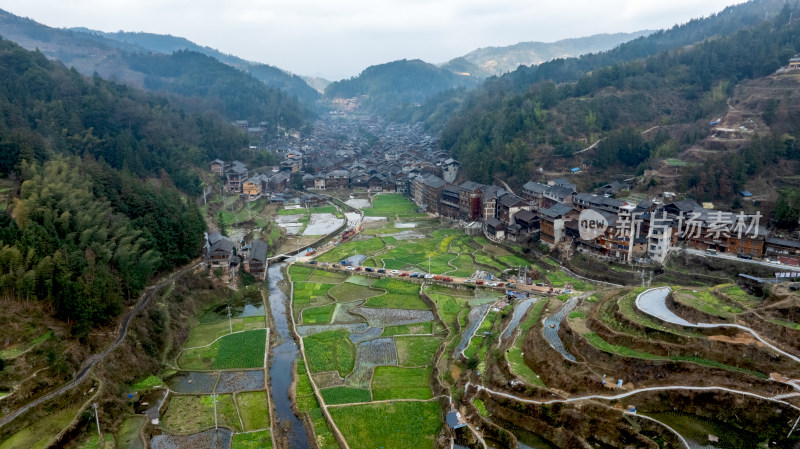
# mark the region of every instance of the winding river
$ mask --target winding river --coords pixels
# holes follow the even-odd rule
[[[279,337],[279,345],[273,348],[273,355],[269,371],[270,381],[270,391],[275,410],[276,427],[273,431],[278,431],[280,435],[285,434],[292,449],[306,449],[311,447],[303,422],[294,414],[290,397],[290,391],[294,369],[294,363],[299,355],[299,349],[289,328],[287,314],[289,302],[287,297],[277,284],[284,279],[281,269],[283,264],[268,267],[269,295],[269,304],[275,328]]]

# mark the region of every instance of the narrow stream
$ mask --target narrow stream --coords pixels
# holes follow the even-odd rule
[[[269,370],[270,380],[270,392],[275,409],[277,426],[274,430],[279,432],[276,436],[285,433],[288,439],[290,449],[307,449],[311,447],[303,422],[294,414],[289,393],[292,381],[293,371],[293,365],[299,354],[299,349],[289,328],[287,312],[289,301],[284,292],[279,288],[278,283],[285,278],[280,270],[284,264],[268,266],[269,294],[269,304],[275,328],[273,331],[277,331],[280,344],[273,349],[273,356]]]

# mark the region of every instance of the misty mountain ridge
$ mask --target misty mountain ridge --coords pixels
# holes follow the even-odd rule
[[[522,42],[507,46],[490,46],[477,49],[461,57],[448,62],[442,66],[447,68],[453,63],[462,59],[474,65],[480,71],[474,75],[483,76],[501,75],[515,70],[521,65],[527,66],[536,65],[555,59],[580,56],[586,54],[610,50],[621,44],[653,33],[653,30],[642,30],[630,33],[597,34],[584,37],[562,39],[554,42]]]
[[[213,58],[249,74],[271,87],[278,88],[296,96],[308,105],[312,105],[319,97],[318,91],[307,84],[305,80],[301,77],[274,66],[262,63],[246,60],[210,47],[197,44],[183,37],[142,32],[132,32],[120,31],[109,33],[81,27],[69,29],[75,32],[98,36],[118,43],[136,46],[148,51],[166,54],[170,54],[183,50],[190,50]]]

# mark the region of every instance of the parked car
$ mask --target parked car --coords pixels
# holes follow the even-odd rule
[[[393,274],[399,274],[399,271],[397,270],[391,270],[390,273]]]
[[[750,260],[752,259],[752,255],[748,254],[737,254],[737,257],[743,259]]]
[[[307,262],[309,263],[307,264],[312,265],[316,265],[318,262],[316,260],[312,260]]]
[[[476,285],[483,285],[484,283],[484,281],[480,280],[476,281],[475,280]]]
[[[379,269],[378,268],[377,273],[384,274],[386,273],[386,270],[384,269]]]
[[[472,279],[468,279],[470,278],[467,279],[463,282],[468,283],[472,283],[476,282]]]
[[[403,272],[398,275],[402,276],[409,276],[409,273],[405,272]]]
[[[416,278],[420,276],[421,275],[417,272],[414,272],[409,275],[409,277],[414,278]]]
[[[491,287],[495,287],[499,285],[498,284],[494,282],[487,282],[486,285]]]
[[[355,270],[355,271],[359,272],[362,271],[362,267],[358,266],[360,267],[356,267]]]
[[[427,274],[423,277],[426,279],[432,279],[436,276],[433,274]]]
[[[374,268],[370,267],[365,267],[364,271],[365,270],[367,272],[373,272],[375,271]]]
[[[351,271],[355,271],[356,268],[353,266],[347,266],[346,269]]]

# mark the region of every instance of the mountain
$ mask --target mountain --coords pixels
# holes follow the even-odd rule
[[[398,108],[421,103],[431,96],[450,89],[460,87],[473,87],[479,83],[479,79],[469,74],[459,74],[420,60],[401,60],[368,67],[356,77],[332,83],[325,88],[324,97],[329,100],[358,97],[360,107],[367,111],[380,114],[386,114]]]
[[[155,53],[170,54],[183,50],[193,51],[213,58],[249,74],[271,87],[278,88],[294,96],[311,107],[320,96],[317,90],[309,85],[303,77],[291,74],[273,66],[245,60],[236,56],[223,53],[215,49],[205,46],[201,46],[185,38],[172,36],[141,32],[127,32],[121,31],[110,33],[84,28],[70,28],[71,31],[102,37],[111,41],[120,43],[120,48],[124,50],[132,45]]]
[[[536,65],[555,59],[580,56],[584,54],[600,52],[609,50],[621,44],[653,33],[650,29],[631,33],[598,34],[585,37],[565,39],[550,43],[540,42],[523,42],[508,46],[500,47],[486,47],[475,50],[458,59],[462,59],[474,65],[482,74],[499,75],[515,70],[521,65],[527,66]],[[453,60],[444,65],[448,66],[457,60]]]
[[[752,2],[708,18],[634,41],[637,51],[687,41],[689,36],[702,36],[730,25],[729,31],[694,44],[656,53],[651,57],[597,67],[572,82],[555,84],[535,69],[524,69],[525,74],[511,73],[468,93],[461,109],[450,117],[441,134],[440,144],[461,162],[461,169],[469,179],[487,183],[497,178],[519,185],[543,171],[553,174],[565,174],[573,167],[582,167],[584,173],[573,178],[586,189],[624,174],[628,177],[639,176],[653,185],[692,193],[696,199],[734,201],[737,191],[769,166],[778,177],[795,168],[800,154],[793,101],[791,75],[780,83],[786,90],[768,88],[743,117],[732,100],[741,96],[741,85],[771,75],[800,50],[800,10],[783,5],[772,12],[771,21],[764,21],[763,7],[778,2]],[[605,55],[606,60],[623,59],[631,53],[625,44]],[[723,128],[735,131],[714,131],[708,123],[722,116]],[[568,66],[588,65],[588,61],[574,60]],[[545,79],[532,84],[521,80],[541,77]]]
[[[48,60],[42,53],[28,51],[8,40],[0,40],[0,157],[0,181],[10,197],[0,205],[0,296],[42,302],[59,318],[70,325],[73,335],[85,335],[92,329],[112,322],[157,272],[168,271],[199,256],[206,227],[195,203],[187,200],[178,190],[196,195],[202,191],[197,171],[214,158],[246,157],[247,135],[213,113],[189,114],[167,98],[95,77],[86,78],[56,61]]]
[[[26,49],[39,51],[49,58],[56,59],[88,76],[96,73],[106,79],[111,79],[142,88],[152,88],[155,84],[168,91],[181,70],[177,60],[172,63],[174,70],[160,82],[154,81],[157,76],[144,61],[151,60],[158,66],[163,66],[171,55],[149,49],[135,43],[136,39],[130,38],[128,42],[110,39],[98,34],[51,28],[28,19],[0,10],[0,26],[2,37],[16,42]],[[189,95],[197,95],[202,91],[216,91],[213,85],[226,84],[232,87],[238,84],[248,89],[247,95],[263,105],[273,103],[272,110],[259,112],[262,116],[248,116],[248,112],[235,104],[225,104],[225,113],[230,120],[247,119],[277,123],[279,115],[290,116],[297,115],[292,111],[301,111],[300,116],[310,117],[314,114],[307,107],[299,105],[292,97],[305,96],[312,106],[319,95],[298,77],[294,77],[270,66],[249,63],[249,74],[238,70],[226,70],[229,66],[212,57],[196,52],[184,52],[177,59],[186,62],[186,54],[192,53],[198,55],[180,76],[192,78],[206,84],[197,86]],[[158,47],[153,42],[164,42],[159,48],[179,48],[183,42],[179,38],[161,39],[156,35],[144,35],[141,42]],[[288,86],[301,85],[306,87],[288,94],[279,93],[278,88]],[[225,74],[225,79],[217,80],[202,76],[203,72]],[[271,87],[261,81],[259,86],[250,80],[275,79],[276,86]],[[224,97],[216,99],[223,104],[227,101]],[[181,89],[186,92],[187,88],[185,81]],[[280,96],[280,102],[269,99]],[[270,78],[272,73],[281,75]],[[278,111],[278,102],[282,110]],[[215,54],[208,49],[207,53]]]

